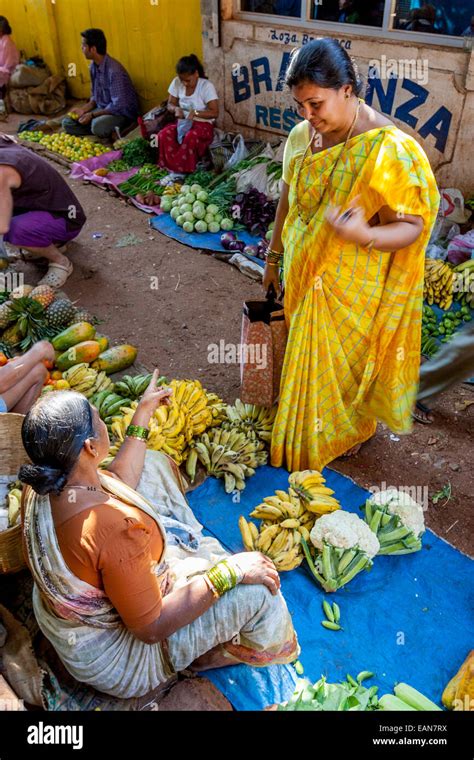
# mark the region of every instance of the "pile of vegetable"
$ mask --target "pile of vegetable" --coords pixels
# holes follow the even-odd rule
[[[471,310],[467,305],[461,306],[460,310],[447,312],[439,322],[433,309],[425,304],[423,308],[421,339],[421,353],[426,356],[431,357],[439,350],[438,339],[443,343],[448,342],[456,332],[458,328],[466,322],[472,321]]]
[[[81,161],[93,157],[99,156],[109,151],[109,149],[101,144],[94,142],[89,137],[81,137],[63,133],[46,134],[41,131],[20,133],[19,138],[31,142],[36,142],[50,150],[72,161]]]
[[[201,233],[209,231],[214,233],[223,230],[231,230],[233,226],[233,220],[225,216],[225,210],[216,202],[216,198],[205,190],[198,184],[181,186],[181,192],[175,197],[163,197],[160,206],[163,211],[170,214],[171,218],[188,233],[195,232]]]
[[[222,246],[226,251],[233,252],[242,252],[246,255],[255,257],[264,260],[268,245],[266,240],[262,239],[256,244],[247,244],[243,241],[238,239],[238,235],[234,232],[230,231],[222,234],[220,240]],[[273,224],[272,222],[271,228],[273,228]]]
[[[379,710],[388,711],[441,711],[441,708],[418,691],[406,683],[399,683],[394,688],[394,695],[387,694],[378,699],[377,695],[378,687],[374,686],[367,688],[363,682],[374,677],[373,673],[364,670],[354,679],[351,675],[346,675],[346,680],[335,684],[329,684],[324,676],[313,685],[308,679],[299,679],[297,683],[293,694],[288,701],[278,705],[278,711],[375,711]]]
[[[159,182],[168,175],[167,171],[159,168],[155,165],[151,164],[146,164],[138,170],[137,173],[124,182],[118,185],[118,189],[125,195],[131,197],[135,197],[139,203],[151,206],[159,205],[161,196],[164,194],[166,187]]]
[[[199,184],[202,188],[206,189],[215,178],[215,173],[211,171],[207,171],[201,169],[194,172],[188,175],[186,179],[186,184],[192,185],[195,184]]]
[[[127,161],[122,158],[118,158],[120,159],[115,159],[108,164],[106,168],[107,172],[111,172],[118,173],[128,171],[130,168]]]
[[[419,551],[422,547],[421,537],[425,530],[424,515],[422,507],[410,497],[408,493],[392,488],[372,495],[366,502],[363,508],[366,522],[377,537],[380,547],[378,554],[383,555],[391,554],[396,555],[407,554]]]
[[[308,679],[299,679],[295,687],[295,691],[288,701],[278,705],[278,711],[373,711],[379,709],[377,695],[378,687],[374,686],[368,688],[362,683],[373,676],[371,672],[363,671],[355,679],[348,674],[343,682],[330,684],[323,675],[313,686]]]
[[[156,164],[156,150],[152,148],[149,141],[141,137],[139,137],[125,143],[122,150],[122,161],[126,163],[129,169],[136,167],[140,167],[146,164]]]
[[[240,193],[235,196],[231,211],[234,220],[243,224],[250,234],[262,237],[266,235],[270,224],[275,221],[276,205],[275,201],[268,200],[266,195],[253,188],[244,193]]]

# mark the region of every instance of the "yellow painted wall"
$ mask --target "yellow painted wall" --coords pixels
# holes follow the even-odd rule
[[[7,18],[12,28],[12,37],[18,47],[27,57],[36,56],[41,56],[53,72],[57,72],[60,66],[59,53],[53,15],[54,4],[49,0],[0,0],[0,14]]]
[[[7,16],[13,29],[13,37],[17,45],[29,55],[42,55],[54,72],[61,72],[67,76],[70,93],[75,97],[87,98],[90,90],[88,64],[81,52],[80,32],[89,27],[103,28],[108,41],[108,53],[122,62],[130,74],[140,97],[142,107],[144,111],[166,97],[169,84],[174,75],[176,61],[182,56],[193,52],[202,57],[200,0],[54,0],[0,0],[0,14]]]

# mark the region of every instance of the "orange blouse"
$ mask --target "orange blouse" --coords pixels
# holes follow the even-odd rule
[[[98,588],[103,589],[128,628],[138,628],[151,624],[161,613],[162,599],[158,578],[152,571],[152,566],[161,560],[164,547],[163,538],[155,520],[137,507],[122,503],[120,507],[109,504],[101,504],[84,509],[55,528],[62,555],[70,570],[80,579]]]

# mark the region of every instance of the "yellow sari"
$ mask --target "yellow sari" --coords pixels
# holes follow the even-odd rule
[[[285,312],[289,333],[282,376],[279,405],[271,443],[271,463],[277,467],[285,463],[290,471],[312,468],[319,470],[353,446],[370,438],[375,432],[378,419],[396,433],[409,433],[419,374],[424,254],[437,214],[440,197],[428,159],[417,141],[394,126],[373,129],[350,139],[340,161],[341,145],[307,156],[301,169],[298,191],[299,208],[308,225],[299,219],[296,198],[296,178],[310,135],[308,121],[294,127],[286,144],[283,179],[289,184],[289,210],[283,230],[284,258]],[[328,205],[346,207],[358,194],[367,219],[371,219],[385,204],[397,212],[422,216],[424,223],[422,234],[413,244],[392,254],[348,243],[338,238],[325,218]],[[319,209],[319,202],[335,161],[337,165]]]

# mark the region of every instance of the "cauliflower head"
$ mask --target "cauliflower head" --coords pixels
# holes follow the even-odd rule
[[[380,548],[380,544],[376,536],[365,522],[355,514],[340,510],[325,515],[317,520],[310,534],[310,539],[315,547],[322,551],[324,541],[332,546],[346,549],[357,548],[372,558],[377,554]]]
[[[390,513],[398,516],[405,527],[414,533],[417,537],[423,533],[425,529],[424,514],[423,509],[408,493],[392,488],[378,492],[368,500],[375,505],[384,506]]]

